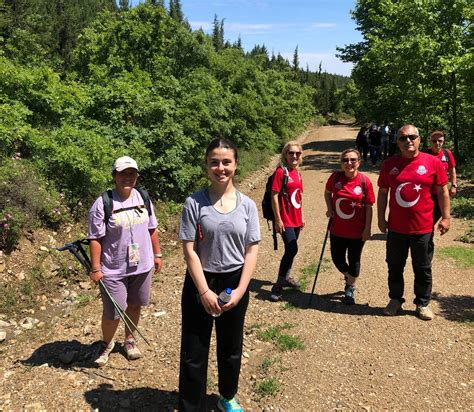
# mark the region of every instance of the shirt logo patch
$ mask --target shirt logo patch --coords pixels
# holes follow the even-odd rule
[[[291,183],[295,181],[290,177],[292,176],[288,176],[288,183]]]
[[[400,173],[397,167],[393,167],[390,171],[389,174],[392,175],[398,175]]]
[[[416,171],[417,174],[422,175],[426,174],[428,172],[425,166],[424,165],[420,165]]]
[[[444,154],[441,158],[442,163],[443,162],[447,162],[446,156]]]
[[[356,186],[353,191],[356,195],[360,195],[362,192],[362,188],[360,186]]]
[[[341,182],[337,182],[334,186],[336,189],[340,189],[342,188],[342,184]]]

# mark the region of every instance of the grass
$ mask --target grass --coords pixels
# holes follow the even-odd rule
[[[471,224],[467,230],[463,235],[461,235],[454,240],[457,240],[466,243],[474,243],[474,224]]]
[[[303,291],[307,289],[308,284],[314,280],[314,278],[318,263],[314,263],[301,269],[301,274],[299,280],[301,287],[300,289]],[[331,261],[329,258],[323,258],[320,269],[320,273],[326,271],[330,267]]]
[[[89,302],[93,300],[93,297],[89,295],[85,294],[79,294],[75,299],[76,302],[79,307],[81,307],[86,306]]]
[[[300,337],[286,334],[281,332],[284,330],[289,329],[294,326],[288,323],[284,323],[283,325],[271,326],[266,329],[267,330],[257,332],[257,336],[260,340],[268,342],[272,342],[276,345],[279,350],[284,351],[288,351],[296,349],[304,349],[304,344]]]
[[[271,396],[274,395],[278,392],[280,388],[280,384],[276,378],[266,378],[261,381],[255,383],[255,393],[261,397]]]
[[[462,197],[454,197],[451,201],[451,207],[453,215],[459,218],[474,219],[474,199],[470,198]]]
[[[450,258],[454,260],[464,269],[469,269],[474,267],[474,250],[473,248],[458,246],[452,246],[448,247],[442,248],[439,251],[441,255]]]

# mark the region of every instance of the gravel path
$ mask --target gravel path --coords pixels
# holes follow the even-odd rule
[[[311,127],[302,137],[304,144],[304,163],[302,169],[304,185],[304,212],[307,225],[300,237],[299,252],[294,265],[294,276],[305,278],[307,285],[304,292],[286,292],[281,303],[268,302],[269,291],[274,280],[282,251],[273,252],[271,234],[262,220],[262,242],[257,270],[251,285],[251,300],[246,321],[245,348],[238,398],[247,410],[278,410],[283,411],[324,410],[472,410],[472,328],[461,322],[464,313],[472,308],[474,292],[471,273],[436,254],[434,264],[434,300],[432,306],[437,318],[425,323],[414,316],[411,265],[407,264],[405,312],[390,319],[381,314],[387,301],[385,241],[373,223],[373,237],[364,248],[356,305],[349,307],[341,303],[343,280],[331,263],[327,249],[311,307],[307,307],[314,269],[307,269],[318,261],[327,224],[323,195],[324,185],[332,170],[338,168],[338,154],[353,143],[357,130],[346,126],[329,126],[316,129]],[[154,281],[152,305],[145,310],[141,328],[152,342],[151,348],[141,343],[145,356],[140,361],[128,362],[121,353],[114,354],[106,367],[97,371],[90,363],[91,344],[99,337],[100,302],[96,299],[83,307],[64,305],[64,301],[51,301],[52,315],[44,320],[44,325],[24,332],[0,345],[0,410],[144,410],[171,411],[177,406],[180,327],[180,297],[185,265],[175,240],[163,244],[166,255],[164,271]],[[272,167],[260,170],[241,184],[241,189],[260,204],[266,178]],[[452,230],[442,238],[435,238],[436,247],[453,246],[455,237],[465,230],[467,222],[454,219]],[[209,405],[215,405],[216,381],[215,354],[210,359],[208,383]],[[378,169],[363,166],[375,187]],[[291,343],[301,348],[287,349]],[[280,335],[280,349],[276,338]]]

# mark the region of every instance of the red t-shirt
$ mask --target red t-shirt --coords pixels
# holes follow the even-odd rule
[[[329,178],[326,184],[326,190],[332,193],[332,206],[334,213],[330,229],[331,234],[342,237],[353,239],[360,239],[366,223],[366,211],[364,205],[372,205],[376,202],[372,184],[368,177],[359,172],[352,178],[347,178],[343,172],[335,172]]]
[[[303,222],[302,215],[302,211],[301,207],[303,187],[300,173],[296,169],[288,168],[288,181],[286,185],[286,190],[287,196],[282,195],[279,197],[280,201],[280,214],[285,227],[301,227]],[[283,168],[279,167],[275,170],[272,186],[272,191],[276,192],[280,192],[283,183],[284,175]]]
[[[414,159],[408,159],[398,155],[388,159],[383,163],[378,182],[380,188],[390,189],[388,230],[404,234],[423,234],[432,232],[433,226],[433,201],[430,194],[436,192],[436,186],[442,186],[447,184],[447,177],[440,160],[432,155],[421,152]]]
[[[428,153],[436,157],[440,160],[445,171],[447,176],[449,177],[449,175],[448,171],[450,168],[454,168],[456,165],[454,157],[452,153],[449,149],[441,149],[439,153],[437,154],[434,153],[430,150]],[[449,158],[446,158],[445,153],[444,154],[445,150]]]

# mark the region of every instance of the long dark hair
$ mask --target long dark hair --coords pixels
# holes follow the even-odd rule
[[[233,142],[226,138],[222,137],[217,137],[210,142],[207,147],[205,155],[205,162],[206,162],[209,155],[214,149],[219,148],[224,148],[232,150],[234,152],[234,156],[236,163],[238,160],[238,150],[236,146]]]

